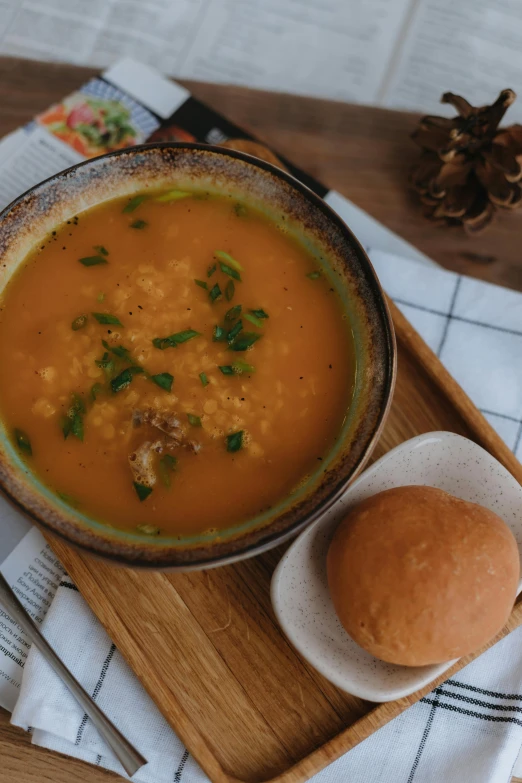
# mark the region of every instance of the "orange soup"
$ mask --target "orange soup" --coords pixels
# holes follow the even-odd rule
[[[284,231],[255,210],[226,198],[172,191],[115,200],[88,211],[57,228],[28,259],[9,284],[0,303],[0,412],[28,466],[68,504],[109,525],[151,534],[184,535],[228,528],[272,508],[314,472],[336,442],[351,399],[355,372],[352,337],[338,295],[312,255]]]

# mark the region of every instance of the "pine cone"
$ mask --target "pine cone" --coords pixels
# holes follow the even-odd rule
[[[412,135],[413,140],[423,149],[420,159],[411,172],[410,180],[426,207],[424,214],[433,221],[450,225],[463,225],[467,232],[474,233],[486,227],[492,220],[496,207],[514,209],[522,204],[522,125],[514,125],[499,130],[498,126],[506,111],[516,98],[516,94],[510,89],[502,91],[492,106],[473,107],[463,98],[452,93],[444,93],[440,102],[451,104],[458,112],[458,116],[451,119],[435,116],[426,116],[421,119],[418,128]]]

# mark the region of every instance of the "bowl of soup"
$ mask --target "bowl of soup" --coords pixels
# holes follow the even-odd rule
[[[10,205],[0,216],[0,485],[4,493],[45,529],[88,551],[133,566],[186,569],[220,564],[258,553],[291,537],[326,510],[363,466],[375,444],[391,400],[395,368],[394,335],[385,299],[367,255],[341,219],[320,199],[291,176],[268,163],[234,151],[194,144],[157,144],[125,150],[82,163],[38,185]]]

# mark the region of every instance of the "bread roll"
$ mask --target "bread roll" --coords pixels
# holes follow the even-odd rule
[[[463,656],[479,648],[498,633],[507,621],[514,602],[520,571],[519,551],[514,536],[502,519],[482,506],[460,500],[439,489],[423,486],[406,486],[382,492],[364,501],[350,512],[336,531],[328,552],[327,567],[330,592],[339,619],[350,636],[363,648],[378,658],[391,663],[414,666],[439,663]]]

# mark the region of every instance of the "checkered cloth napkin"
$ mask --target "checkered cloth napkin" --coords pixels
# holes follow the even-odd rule
[[[522,632],[520,628],[393,721],[313,778],[316,783],[334,783],[344,780],[373,783],[506,783],[510,780],[522,742]],[[383,286],[509,446],[522,456],[522,295],[409,260],[369,250]],[[206,778],[140,685],[68,577],[64,578],[44,622],[45,634],[74,674],[119,728],[150,761],[133,779],[146,783],[198,783]],[[34,647],[27,660],[20,695],[12,717],[13,724],[32,729],[33,742],[125,774],[80,708]]]

